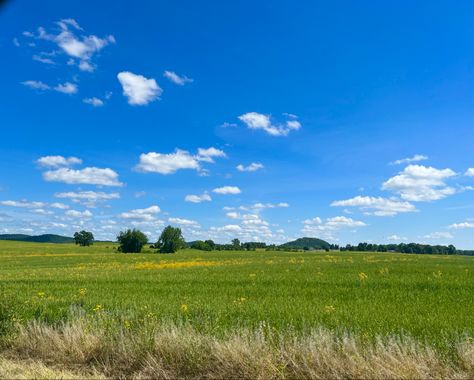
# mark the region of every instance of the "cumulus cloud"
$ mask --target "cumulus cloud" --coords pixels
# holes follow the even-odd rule
[[[419,154],[415,154],[414,156],[406,158],[396,160],[390,163],[390,164],[394,165],[407,164],[414,162],[417,162],[427,160],[428,158],[427,156]]]
[[[75,218],[89,218],[93,216],[93,214],[88,210],[83,211],[83,212],[75,210],[69,210],[65,212],[65,215]]]
[[[197,160],[212,163],[214,163],[214,158],[222,157],[226,157],[226,156],[225,152],[216,148],[212,147],[206,149],[202,148],[198,148],[198,153],[196,157]]]
[[[429,239],[452,239],[453,237],[453,235],[451,233],[447,232],[434,232],[424,236],[424,238]]]
[[[264,168],[264,165],[260,163],[253,162],[247,166],[240,164],[236,167],[238,171],[243,172],[254,172],[256,171]]]
[[[66,94],[73,94],[77,93],[78,89],[78,86],[75,84],[68,82],[64,82],[66,83],[56,85],[54,88],[55,91],[60,92]]]
[[[54,170],[47,171],[43,173],[43,180],[50,182],[60,182],[68,184],[85,184],[107,186],[120,186],[124,185],[118,180],[118,174],[110,168],[106,168],[87,167],[79,170],[75,170],[68,168],[61,168]]]
[[[288,120],[283,124],[276,124],[276,125],[272,123],[270,115],[267,115],[255,112],[250,112],[239,116],[238,118],[250,129],[254,129],[255,130],[260,129],[264,131],[268,134],[274,136],[286,136],[292,131],[300,129],[301,125],[299,121],[295,120]]]
[[[129,105],[145,105],[159,98],[163,91],[153,78],[149,79],[143,76],[127,71],[119,72],[117,76],[123,90],[123,95],[127,97]]]
[[[467,229],[474,228],[474,222],[462,222],[460,223],[456,223],[452,224],[447,228],[454,229]]]
[[[191,194],[185,196],[185,201],[188,202],[195,203],[199,203],[208,201],[212,201],[212,200],[211,196],[207,193],[204,193],[200,195]]]
[[[59,27],[59,31],[52,33],[47,32],[45,28],[39,27],[36,34],[28,31],[23,32],[23,36],[34,39],[48,41],[54,44],[64,53],[72,59],[68,60],[70,64],[75,64],[77,59],[79,69],[83,71],[94,71],[95,66],[92,62],[92,58],[105,47],[116,42],[114,37],[110,35],[101,38],[94,35],[86,35],[82,34],[83,30],[79,25],[76,20],[69,18],[63,19],[56,22]]]
[[[58,155],[54,155],[50,156],[44,156],[39,158],[36,162],[39,166],[44,167],[53,168],[64,167],[68,167],[82,163],[82,160],[76,157],[70,156],[72,157],[66,157]]]
[[[474,168],[470,168],[465,172],[465,176],[473,177],[474,175]]]
[[[396,241],[407,240],[407,238],[399,236],[399,235],[394,234],[389,236],[386,238],[390,241]]]
[[[33,201],[32,202],[24,200],[20,201],[7,200],[3,201],[0,201],[0,205],[12,207],[23,208],[41,208],[46,206],[47,204],[43,202],[39,202]]]
[[[150,206],[150,207],[142,209],[135,209],[128,212],[121,213],[119,216],[124,219],[131,219],[145,221],[151,221],[155,220],[155,216],[154,215],[160,212],[160,208],[156,205],[155,205]]]
[[[116,192],[112,193],[99,192],[93,191],[81,191],[79,192],[61,192],[54,195],[56,198],[69,199],[75,203],[79,203],[85,205],[89,207],[94,207],[96,203],[120,198],[120,194]]]
[[[20,83],[22,84],[33,89],[45,91],[50,89],[50,86],[46,84],[41,81],[33,80],[27,80]]]
[[[194,155],[187,151],[179,149],[176,149],[174,153],[160,153],[154,152],[144,153],[140,155],[139,163],[135,166],[135,170],[146,173],[173,174],[178,170],[189,169],[195,170],[204,175],[208,174],[206,170],[201,168],[200,162],[214,163],[214,159],[220,157],[227,157],[224,151],[211,147],[206,149],[202,148],[198,148],[198,153]]]
[[[455,189],[446,185],[445,180],[457,174],[452,169],[437,169],[432,167],[428,167],[420,165],[408,165],[402,172],[383,183],[382,189],[393,191],[400,195],[405,200],[418,202],[438,200],[455,193]]]
[[[227,212],[226,215],[228,218],[233,219],[240,219],[240,214],[234,211],[230,211],[232,212]]]
[[[168,79],[172,82],[178,85],[183,86],[184,84],[193,82],[193,79],[189,78],[186,76],[181,76],[172,71],[165,71],[163,75],[164,75],[164,77]]]
[[[224,186],[222,187],[216,188],[212,190],[215,193],[224,195],[233,194],[240,194],[241,192],[241,191],[238,187],[234,186]]]
[[[167,220],[171,223],[172,223],[185,226],[197,226],[200,224],[196,221],[187,219],[171,217]]]
[[[100,99],[96,97],[92,97],[90,98],[85,98],[83,99],[83,103],[91,105],[94,107],[100,107],[104,105],[104,102]]]
[[[406,201],[395,200],[379,197],[362,196],[358,196],[345,200],[333,201],[330,206],[343,207],[357,207],[363,211],[370,210],[376,210],[371,213],[377,216],[392,216],[398,214],[398,213],[413,212],[417,211],[415,206]]]
[[[356,220],[343,216],[337,216],[335,217],[328,218],[323,221],[321,218],[317,217],[303,221],[304,226],[303,231],[306,232],[331,231],[334,231],[346,228],[354,228],[367,226],[364,222]]]
[[[174,153],[166,154],[152,152],[141,154],[139,163],[136,167],[137,170],[142,172],[149,173],[172,174],[181,169],[190,169],[199,170],[200,166],[198,161],[195,156],[191,155],[188,151],[177,149]]]

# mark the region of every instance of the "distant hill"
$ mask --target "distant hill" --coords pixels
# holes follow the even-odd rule
[[[0,240],[20,241],[29,242],[55,243],[70,243],[74,242],[74,238],[57,235],[51,234],[46,234],[35,236],[26,235],[22,234],[0,234]]]
[[[304,238],[299,238],[293,241],[285,243],[279,246],[282,248],[289,249],[304,249],[306,248],[312,250],[330,249],[330,244],[323,240],[315,238],[303,237]]]

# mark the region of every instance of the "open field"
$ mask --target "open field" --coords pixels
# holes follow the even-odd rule
[[[54,360],[44,356],[44,352],[55,352],[54,348],[40,350],[50,337],[56,344],[67,335],[70,342],[85,340],[79,336],[92,335],[91,345],[109,335],[108,343],[137,336],[166,340],[186,341],[187,337],[207,337],[201,348],[211,356],[216,345],[224,346],[237,337],[262,351],[262,344],[305,353],[311,346],[310,337],[331,347],[333,358],[346,345],[342,352],[349,357],[349,346],[364,357],[383,342],[395,352],[386,351],[387,357],[405,353],[416,364],[427,351],[431,366],[438,359],[446,368],[445,376],[472,377],[474,369],[474,300],[474,262],[473,257],[345,252],[207,252],[184,250],[172,255],[146,253],[138,254],[118,254],[112,244],[102,243],[86,248],[65,244],[58,245],[1,241],[0,246],[1,328],[5,336],[3,340],[4,350],[14,357],[37,358],[54,365]],[[271,373],[243,372],[242,376],[284,377],[290,375],[303,377],[346,376],[426,376],[431,372],[365,372],[360,369],[343,372],[287,372],[282,368]],[[149,376],[193,375],[193,371],[158,374],[150,369]],[[441,367],[433,367],[431,374],[442,373]],[[42,336],[41,340],[34,344],[26,342]],[[362,347],[372,347],[362,355]],[[243,351],[251,349],[242,343]],[[88,355],[75,353],[84,359]]]

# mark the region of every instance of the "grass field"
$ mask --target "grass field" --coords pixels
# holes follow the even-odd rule
[[[222,338],[236,331],[263,331],[270,336],[289,335],[302,338],[321,328],[339,337],[349,334],[362,341],[375,342],[382,337],[397,337],[413,339],[431,347],[443,357],[457,359],[459,342],[470,342],[474,336],[474,261],[472,257],[398,254],[394,253],[322,252],[207,252],[184,250],[172,255],[148,253],[136,254],[117,254],[113,244],[102,243],[86,248],[65,244],[42,244],[1,241],[0,246],[0,288],[2,295],[1,321],[4,332],[15,326],[31,326],[33,320],[46,326],[61,326],[79,316],[83,319],[99,321],[104,328],[136,332],[155,326],[173,325],[192,329],[193,333]]]

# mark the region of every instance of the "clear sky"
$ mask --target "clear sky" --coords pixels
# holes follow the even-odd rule
[[[70,235],[79,229],[91,230],[98,239],[113,239],[119,230],[133,226],[147,232],[153,241],[167,223],[181,227],[187,240],[211,238],[222,243],[234,238],[278,243],[301,236],[319,237],[335,243],[416,241],[474,249],[474,3],[470,1],[408,1],[386,2],[364,1],[125,1],[103,2],[81,1],[10,1],[0,9],[0,51],[2,74],[0,101],[0,233],[54,233]]]

